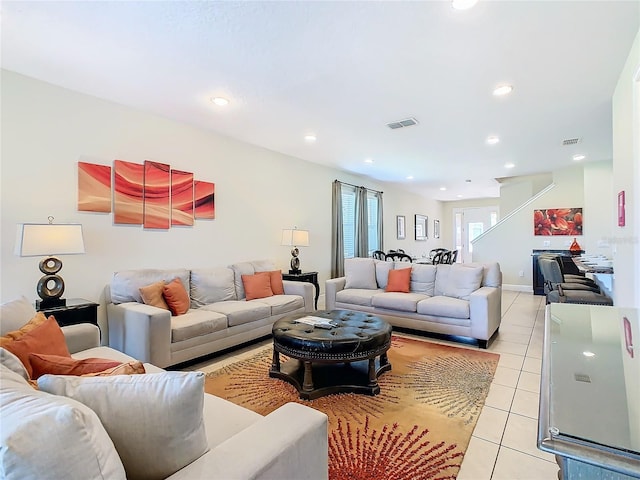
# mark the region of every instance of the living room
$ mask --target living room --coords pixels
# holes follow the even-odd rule
[[[55,223],[82,223],[86,253],[63,257],[66,297],[85,298],[98,303],[98,321],[105,341],[109,338],[104,290],[115,271],[148,268],[218,267],[255,259],[271,259],[284,271],[289,269],[290,247],[281,245],[282,230],[296,227],[309,231],[309,246],[300,247],[301,270],[318,272],[322,296],[326,279],[331,278],[331,184],[336,180],[384,192],[384,249],[401,248],[417,256],[434,248],[453,246],[453,208],[497,202],[503,218],[516,206],[507,197],[442,201],[416,193],[397,182],[388,182],[327,165],[306,161],[161,115],[46,82],[3,68],[1,74],[2,108],[0,301],[5,302],[23,295],[35,301],[35,287],[41,275],[35,257],[21,257],[14,254],[16,224],[45,222],[52,215]],[[535,206],[582,207],[585,211],[585,232],[578,240],[587,250],[612,257],[616,274],[615,304],[640,308],[640,248],[637,240],[640,233],[640,189],[638,115],[640,38],[637,34],[624,53],[625,67],[614,75],[618,84],[611,92],[613,146],[610,157],[592,162],[545,171],[556,185],[549,197],[533,204],[480,240],[475,254],[501,263],[506,291],[531,291],[531,249],[544,247],[541,239],[532,235],[531,214]],[[193,226],[158,230],[114,223],[113,213],[78,212],[78,161],[111,166],[116,159],[142,164],[146,159],[169,164],[172,168],[193,172],[197,179],[215,183],[215,220],[196,220]],[[430,230],[434,219],[440,219],[441,237],[416,242],[413,237],[413,215],[428,214]],[[617,226],[616,202],[619,191],[626,191],[626,226]],[[396,216],[407,218],[407,234],[404,240],[397,239]],[[566,248],[566,238],[550,237],[548,248]],[[525,174],[509,193],[526,186],[534,193]],[[126,71],[112,81],[131,81]]]

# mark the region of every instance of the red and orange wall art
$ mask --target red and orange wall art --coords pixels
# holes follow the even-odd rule
[[[534,210],[534,235],[539,236],[550,236],[554,235],[567,236],[578,236],[583,234],[583,219],[582,208],[554,208],[556,209]]]
[[[215,219],[215,183],[194,180],[194,173],[171,169],[170,165],[148,160],[140,164],[115,159],[113,167],[113,181],[111,182],[111,166],[78,162],[78,211],[111,212],[111,187],[113,183],[113,199],[114,224],[142,225],[148,229],[167,229],[173,226],[192,226],[195,219]]]
[[[106,165],[101,165],[84,162],[78,162],[78,211],[85,211],[107,213],[111,213],[111,167]]]

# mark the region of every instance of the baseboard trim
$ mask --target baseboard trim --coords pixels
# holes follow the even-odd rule
[[[527,285],[507,284],[503,284],[502,286],[503,290],[516,291],[520,292],[533,293],[533,289],[532,287]]]

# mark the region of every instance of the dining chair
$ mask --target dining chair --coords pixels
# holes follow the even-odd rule
[[[380,260],[386,260],[386,256],[385,252],[379,250],[375,250],[372,254],[372,258]]]
[[[386,260],[388,261],[392,260],[393,261],[410,262],[414,261],[410,255],[404,253],[396,252],[395,253],[391,253],[386,255]]]

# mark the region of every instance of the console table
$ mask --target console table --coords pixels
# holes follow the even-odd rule
[[[640,310],[602,306],[554,303],[546,306],[544,348],[542,366],[538,432],[538,448],[556,455],[560,469],[559,478],[563,480],[594,478],[612,480],[627,480],[640,478],[640,351],[637,347],[640,342]]]
[[[91,323],[98,326],[97,317],[97,310],[98,304],[81,298],[66,299],[66,305],[62,306],[46,308],[38,308],[38,311],[42,311],[47,316],[53,315],[60,326],[71,325],[81,323]]]
[[[318,272],[305,272],[293,274],[291,273],[285,273],[283,272],[282,276],[283,280],[286,280],[312,283],[315,288],[315,308],[317,311],[318,305],[319,293],[320,287],[318,281]]]

